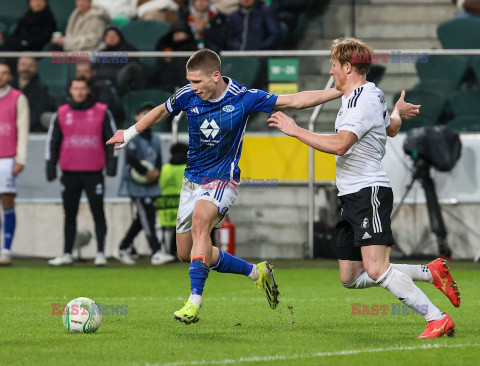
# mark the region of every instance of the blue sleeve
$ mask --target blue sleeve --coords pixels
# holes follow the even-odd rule
[[[274,94],[270,94],[262,90],[254,89],[248,89],[247,94],[248,98],[251,99],[251,105],[250,112],[260,112],[271,113],[277,101],[278,95]]]
[[[172,115],[177,115],[183,110],[188,109],[187,104],[190,93],[190,83],[182,88],[176,91],[165,103],[166,108],[168,112]]]

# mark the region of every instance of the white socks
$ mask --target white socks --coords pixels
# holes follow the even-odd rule
[[[433,279],[430,270],[424,265],[393,264],[391,264],[392,267],[410,277],[414,281],[419,281],[432,283]],[[360,273],[352,281],[347,284],[343,284],[344,288],[358,289],[362,289],[371,287],[377,285],[375,281],[369,277],[365,270]]]
[[[434,320],[440,320],[444,318],[444,313],[439,310],[417,286],[413,282],[409,276],[390,265],[386,272],[376,281],[378,285],[388,290],[402,302],[423,316],[427,322]]]
[[[202,306],[202,296],[200,295],[196,295],[190,294],[188,300],[191,301],[200,307]]]
[[[358,289],[362,289],[374,286],[377,286],[377,284],[373,279],[369,277],[366,271],[362,271],[360,274],[355,277],[352,281],[347,284],[343,284],[344,288]]]
[[[247,276],[255,282],[258,280],[260,273],[259,275],[259,271],[256,265],[253,265],[253,267],[251,273]]]
[[[419,265],[397,264],[393,264],[392,262],[391,266],[397,270],[407,275],[414,281],[419,281],[433,283],[433,278],[429,269],[426,265]]]

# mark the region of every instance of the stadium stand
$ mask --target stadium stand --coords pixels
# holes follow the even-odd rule
[[[437,124],[440,120],[447,104],[447,100],[443,94],[437,90],[421,89],[407,90],[405,100],[410,103],[422,105],[422,114],[402,124],[401,132],[405,132],[413,128],[427,126]],[[399,93],[394,96],[394,100],[398,100],[400,93]]]
[[[60,92],[64,91],[67,84],[67,80],[69,79],[69,64],[65,63],[52,63],[51,60],[52,59],[44,58],[38,62],[38,72],[41,78],[44,83],[48,88],[50,93],[54,96],[58,95]]]
[[[258,72],[260,68],[260,61],[256,58],[248,57],[250,58],[238,57],[223,57],[222,60],[222,74],[228,76],[232,78],[238,82],[247,86],[247,87],[251,87],[257,76]]]
[[[69,17],[75,9],[75,1],[55,0],[49,0],[49,6],[54,15],[57,22],[57,27],[59,31],[65,32]]]
[[[455,92],[451,95],[448,101],[454,117],[456,118],[459,117],[471,115],[480,117],[480,90],[463,90]]]
[[[459,55],[450,55],[446,56],[430,55],[426,63],[417,62],[416,67],[420,80],[422,83],[428,80],[436,79],[440,79],[450,82],[453,88],[458,88],[468,69],[468,61],[466,57]]]
[[[170,24],[158,21],[132,21],[121,29],[128,43],[134,45],[141,51],[155,51],[155,46],[159,38],[169,32]]]
[[[480,116],[469,115],[465,115],[454,119],[449,121],[447,124],[448,127],[453,130],[460,133],[480,133]]]
[[[471,67],[475,76],[476,80],[477,86],[480,87],[480,56],[473,56],[471,60]]]
[[[0,1],[0,22],[4,23],[7,29],[7,32],[12,30],[12,26],[14,26],[19,18],[28,10],[27,1]]]
[[[428,80],[421,81],[413,87],[417,90],[430,89],[436,90],[440,92],[447,98],[454,92],[454,91],[458,89],[454,87],[451,82],[444,79],[426,79]]]

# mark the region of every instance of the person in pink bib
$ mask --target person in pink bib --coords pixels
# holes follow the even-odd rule
[[[96,102],[90,92],[87,79],[83,77],[76,77],[71,80],[66,104],[60,106],[52,118],[49,129],[46,150],[46,175],[48,181],[54,181],[57,176],[57,162],[62,170],[61,185],[63,204],[65,213],[64,242],[64,254],[47,262],[53,266],[68,265],[72,263],[71,254],[76,233],[76,221],[81,193],[85,190],[94,220],[98,250],[94,265],[102,266],[107,264],[104,252],[104,246],[106,231],[106,223],[103,204],[104,192],[104,180],[103,171],[105,167],[107,176],[115,176],[117,167],[117,154],[112,147],[106,147],[105,143],[116,130],[115,122],[111,112],[105,104]]]
[[[0,60],[0,172],[0,196],[3,209],[3,217],[4,221],[3,230],[4,243],[0,255],[0,266],[11,264],[11,247],[16,224],[16,219],[14,207],[14,200],[16,193],[16,177],[23,170],[26,161],[30,114],[27,98],[18,90],[11,87],[12,75],[11,69],[8,63]]]

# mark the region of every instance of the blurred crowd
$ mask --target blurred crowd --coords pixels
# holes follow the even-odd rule
[[[28,10],[13,24],[4,24],[0,15],[0,51],[55,51],[60,52],[85,51],[101,51],[116,52],[121,55],[133,51],[193,51],[207,47],[217,52],[224,50],[273,50],[282,47],[295,47],[294,42],[285,45],[284,39],[298,27],[299,17],[305,14],[310,0],[76,0],[62,1],[62,13],[71,5],[71,12],[64,15],[65,19],[61,19],[56,0],[27,0]],[[126,117],[121,104],[121,97],[132,90],[157,89],[172,92],[186,83],[185,74],[186,58],[140,58],[125,57],[126,62],[91,62],[86,59],[75,65],[69,65],[69,74],[62,89],[51,85],[48,73],[56,73],[50,64],[40,68],[38,64],[47,61],[30,57],[7,60],[15,74],[12,86],[22,91],[27,98],[31,109],[30,132],[47,132],[52,113],[69,98],[67,84],[68,80],[75,76],[82,76],[87,79],[94,98],[110,107],[116,119],[120,121]],[[264,85],[250,85],[260,87]]]

